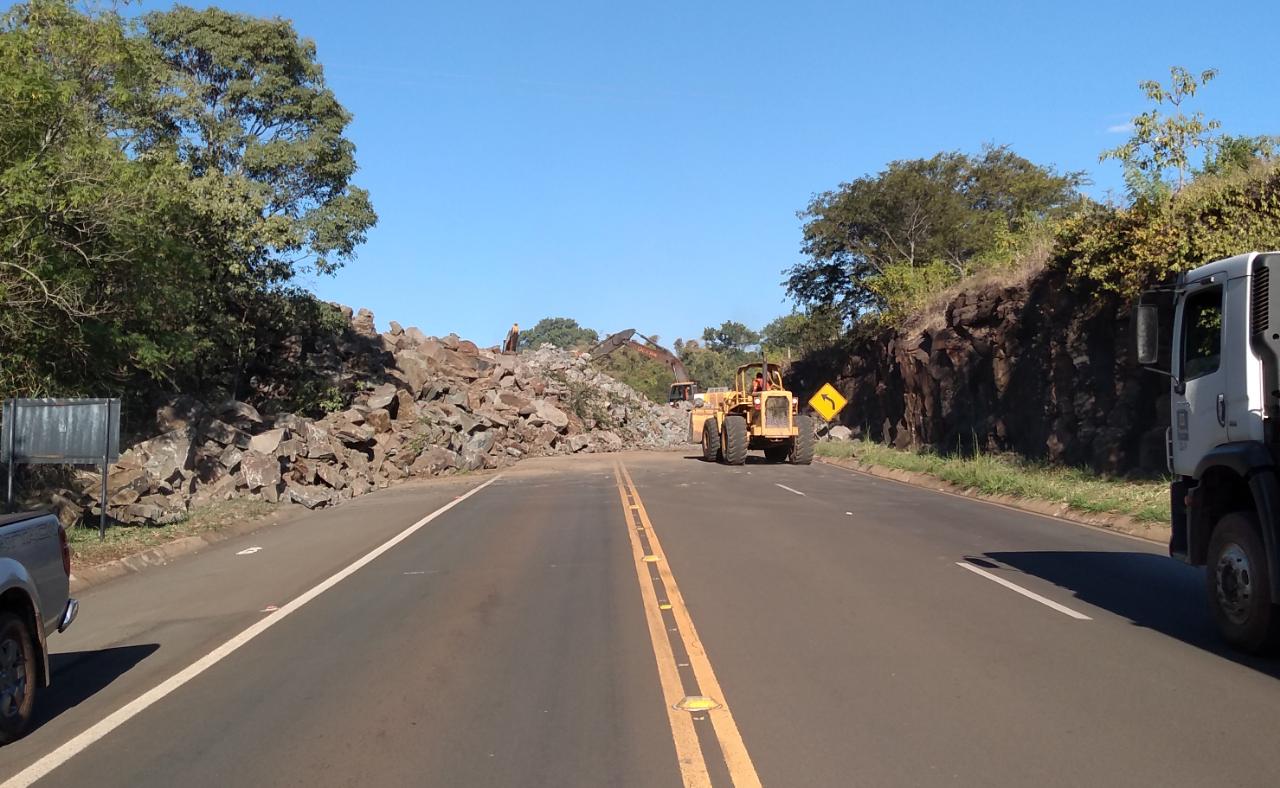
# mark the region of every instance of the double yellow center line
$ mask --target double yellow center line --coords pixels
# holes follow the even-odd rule
[[[705,650],[700,640],[658,538],[634,482],[622,462],[616,462],[614,472],[630,538],[641,595],[683,783],[688,788],[712,785],[697,725],[709,723],[732,784],[741,788],[760,786],[760,781]],[[681,668],[688,668],[693,693],[681,673]],[[687,655],[688,664],[677,662],[677,652]]]

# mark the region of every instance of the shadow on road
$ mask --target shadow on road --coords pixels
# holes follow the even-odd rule
[[[748,454],[745,460],[745,465],[764,465],[768,466],[787,465],[790,463],[784,462],[775,462],[767,460],[763,455],[755,454]],[[681,459],[705,462],[701,454],[696,455],[686,455]],[[711,463],[715,465],[721,463]]]
[[[1140,626],[1153,630],[1280,679],[1280,659],[1255,658],[1230,650],[1220,639],[1208,612],[1202,570],[1181,564],[1170,558],[1150,553],[1087,551],[1028,551],[1024,552],[989,552],[984,555],[993,561],[1044,579],[1072,592],[1080,600],[1110,611]]]
[[[143,644],[88,651],[57,653],[50,655],[52,683],[39,694],[32,730],[36,729],[95,695],[159,649],[158,644]]]

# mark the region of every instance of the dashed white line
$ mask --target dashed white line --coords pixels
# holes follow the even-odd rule
[[[265,631],[391,549],[425,526],[463,501],[497,481],[502,476],[495,476],[426,516],[344,568],[230,639],[190,665],[123,706],[2,783],[0,788],[25,788],[51,772],[115,729],[210,668]]]
[[[779,487],[794,494],[801,496],[805,496],[805,493],[787,486],[779,483],[775,483],[775,486]]]
[[[956,562],[957,565],[1042,604],[1075,619],[1082,620],[1092,620],[1091,617],[1065,606],[973,565],[968,562]]]

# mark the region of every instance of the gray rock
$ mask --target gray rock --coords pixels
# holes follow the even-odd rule
[[[244,454],[240,463],[241,467],[240,471],[246,486],[251,491],[256,491],[264,487],[278,485],[281,479],[280,463],[276,457],[258,452],[250,451]]]
[[[309,509],[313,509],[327,505],[333,501],[333,491],[313,486],[305,486],[290,484],[286,487],[285,496],[292,502],[300,504]]]
[[[155,413],[155,425],[158,432],[170,432],[174,430],[194,427],[207,410],[205,405],[189,395],[180,395],[167,400]]]
[[[169,482],[181,477],[183,473],[193,469],[194,449],[191,430],[186,429],[176,429],[144,442],[137,447],[146,457],[143,466],[150,475],[159,480]]]
[[[217,407],[214,411],[219,418],[240,425],[261,425],[263,420],[257,409],[246,403],[234,400],[230,400]]]
[[[397,395],[399,391],[395,385],[391,383],[385,383],[374,388],[370,393],[366,401],[367,404],[370,409],[384,409],[393,414],[394,412],[394,404],[397,400]]]
[[[558,430],[563,430],[568,426],[569,420],[568,415],[563,411],[545,400],[540,400],[535,403],[535,412],[536,416],[546,423],[550,424]]]
[[[392,418],[390,413],[386,409],[378,408],[369,412],[365,417],[365,425],[372,429],[374,432],[383,433],[391,431],[392,427]]]
[[[288,429],[277,428],[255,435],[250,439],[248,448],[252,451],[269,455],[275,455],[282,441],[289,437]]]
[[[323,463],[317,465],[315,469],[316,475],[326,484],[333,489],[340,490],[348,487],[349,481],[346,477],[336,465],[329,463]]]
[[[838,441],[846,441],[851,440],[853,436],[853,432],[849,427],[842,425],[836,425],[827,431],[826,436],[828,439]]]

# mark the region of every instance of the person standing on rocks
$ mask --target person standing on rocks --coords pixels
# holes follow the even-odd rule
[[[519,337],[519,330],[518,323],[514,323],[509,331],[503,346],[503,353],[515,353],[517,349]]]

